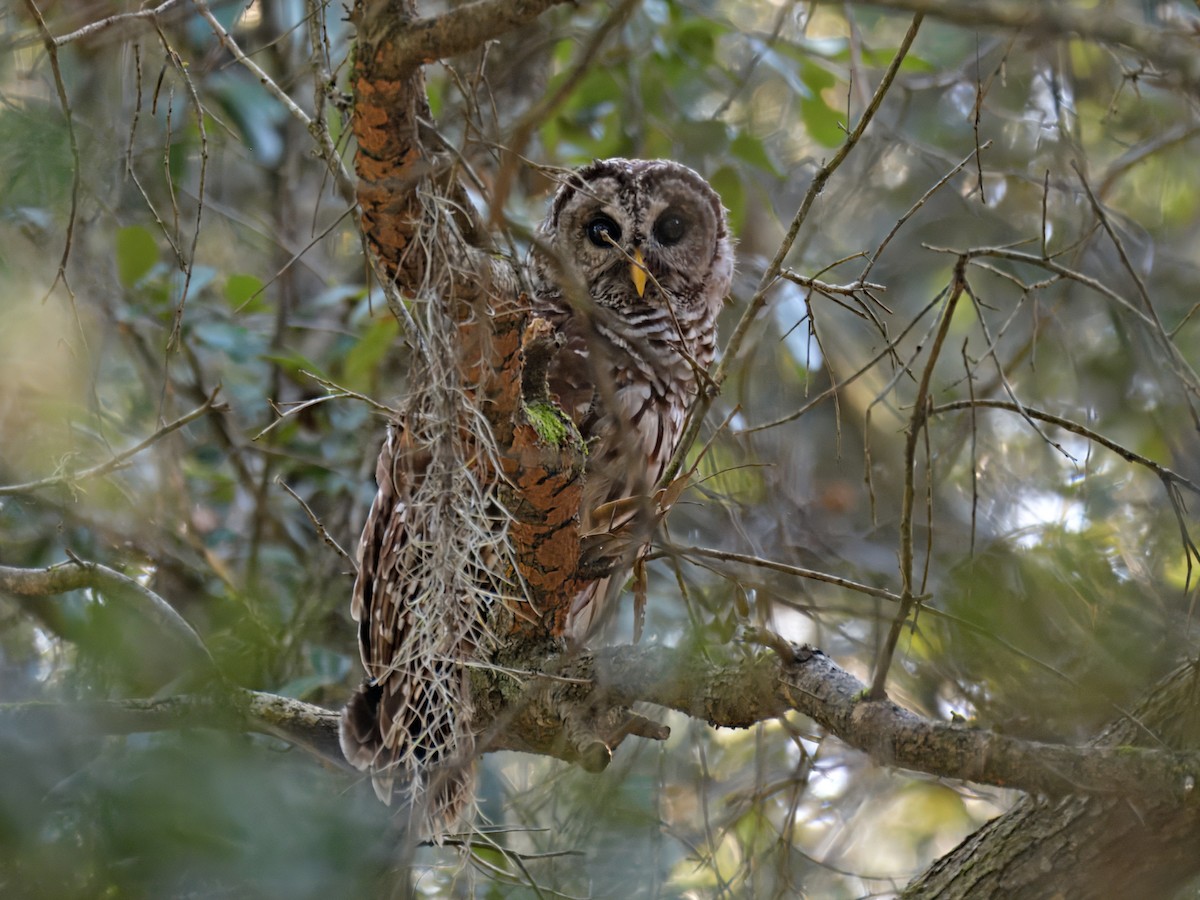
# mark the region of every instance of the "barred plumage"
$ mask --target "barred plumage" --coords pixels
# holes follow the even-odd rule
[[[653,521],[624,506],[618,518],[596,514],[607,503],[650,495],[675,450],[699,380],[698,370],[708,368],[715,354],[717,315],[731,284],[734,255],[722,202],[706,181],[690,168],[671,161],[611,159],[592,163],[569,176],[556,195],[541,229],[543,244],[533,253],[534,312],[551,320],[568,339],[550,371],[550,387],[590,445],[581,515],[581,533],[595,536],[618,529],[638,531],[616,568],[643,552]],[[575,598],[568,629],[577,640],[588,636],[606,616],[624,574],[591,585]]]
[[[430,572],[458,570],[454,561],[436,559],[439,549],[422,539],[429,517],[438,510],[415,498],[430,473],[431,456],[418,447],[405,423],[391,425],[377,464],[377,491],[358,549],[359,574],[353,591],[352,616],[358,622],[360,653],[368,678],[346,706],[341,727],[342,750],[351,763],[372,773],[375,792],[387,804],[397,792],[417,834],[427,839],[450,827],[471,793],[473,743],[463,662],[475,654],[482,635],[462,613],[460,595],[448,585],[428,582]]]
[[[614,159],[593,163],[572,174],[557,192],[532,257],[533,313],[549,320],[565,339],[549,371],[549,388],[590,445],[579,525],[584,536],[633,530],[616,564],[628,563],[644,550],[653,522],[634,506],[604,517],[596,511],[605,504],[649,495],[674,451],[702,370],[715,353],[715,319],[732,277],[733,253],[721,201],[700,175],[675,162]],[[467,666],[491,653],[489,618],[498,598],[518,590],[502,577],[508,569],[505,518],[490,485],[473,470],[488,444],[472,439],[470,390],[448,369],[425,373],[404,417],[390,427],[377,467],[378,490],[361,538],[352,607],[367,679],[345,708],[341,726],[342,748],[349,762],[371,773],[376,792],[387,802],[397,793],[421,838],[440,839],[472,799],[474,735]],[[591,633],[623,577],[615,574],[575,596],[566,629],[578,641]],[[453,342],[453,322],[441,330],[434,321],[426,339]],[[443,346],[429,364],[456,358],[454,349]]]

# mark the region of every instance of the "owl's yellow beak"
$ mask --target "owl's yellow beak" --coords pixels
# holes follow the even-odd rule
[[[642,254],[639,249],[634,249],[631,263],[630,264],[630,273],[636,290],[639,297],[643,297],[647,280],[647,275]]]

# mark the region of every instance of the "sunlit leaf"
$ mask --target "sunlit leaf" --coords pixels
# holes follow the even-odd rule
[[[741,132],[733,140],[730,145],[731,152],[740,159],[760,169],[773,175],[777,175],[778,173],[762,141],[746,132]]]

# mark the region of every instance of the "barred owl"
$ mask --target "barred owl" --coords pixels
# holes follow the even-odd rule
[[[636,534],[615,564],[627,563],[645,548],[650,525],[635,502],[615,514],[596,513],[607,504],[650,494],[680,439],[688,406],[715,351],[715,321],[732,276],[733,250],[720,198],[696,172],[675,162],[614,159],[594,162],[569,175],[555,195],[531,255],[532,313],[551,322],[563,340],[548,374],[548,388],[589,445],[579,523],[584,536],[622,529]],[[367,679],[342,713],[341,744],[348,761],[371,774],[376,791],[386,802],[397,792],[416,818],[416,831],[427,839],[447,830],[471,798],[472,708],[466,673],[470,661],[487,654],[489,606],[500,586],[485,553],[447,559],[446,549],[428,533],[434,521],[446,519],[443,506],[468,485],[452,467],[438,469],[437,433],[422,433],[423,416],[413,408],[390,429],[377,466],[378,491],[360,541],[352,607]],[[574,596],[565,628],[578,641],[592,632],[621,577],[615,573]],[[502,533],[502,514],[490,526]]]
[[[579,523],[588,553],[588,536],[633,529],[633,556],[643,551],[652,521],[638,514],[638,504],[617,502],[650,495],[676,448],[690,403],[715,352],[717,314],[731,284],[734,256],[724,208],[711,186],[692,169],[672,161],[610,159],[595,162],[573,173],[560,188],[540,229],[544,239],[533,260],[534,312],[555,324],[567,341],[550,370],[549,387],[590,446]],[[581,641],[604,619],[624,573],[592,584],[575,597],[568,622],[568,633]],[[628,551],[620,562],[632,562]]]

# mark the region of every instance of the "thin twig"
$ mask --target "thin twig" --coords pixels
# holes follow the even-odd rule
[[[337,181],[339,191],[344,197],[351,198],[356,195],[356,181],[346,167],[323,120],[314,120],[260,67],[244,53],[235,40],[210,11],[205,0],[193,0],[194,5],[227,51],[242,65],[249,70],[266,90],[317,139],[324,160]]]
[[[736,437],[776,427],[801,417],[831,396],[836,399],[838,393],[868,372],[885,357],[894,354],[897,347],[936,304],[940,298],[935,298],[913,318],[895,339],[891,341],[855,372],[823,391],[799,409],[782,417],[762,424],[749,427],[734,433]]]
[[[1088,197],[1090,203],[1102,227],[1117,251],[1123,267],[1134,283],[1149,318],[1153,324],[1153,335],[1165,351],[1172,364],[1172,368],[1190,389],[1190,393],[1185,391],[1185,398],[1195,426],[1200,430],[1200,414],[1193,401],[1194,396],[1200,395],[1200,379],[1169,337],[1150,296],[1144,281],[1134,266],[1125,248],[1124,243],[1113,228],[1103,207],[1093,192],[1087,179],[1077,162],[1072,160],[1072,165]]]
[[[82,163],[71,104],[58,60],[58,45],[34,0],[26,0],[27,9],[34,18],[43,41],[53,76],[55,87],[63,114],[73,164],[71,196],[71,203],[67,221],[64,245],[55,278],[46,294],[47,298],[59,282],[63,283],[74,304],[74,294],[67,279],[66,269],[73,244],[74,231],[77,219],[82,176]]]
[[[0,496],[22,494],[61,484],[70,484],[105,475],[121,467],[131,458],[173,432],[211,412],[224,412],[229,408],[224,404],[219,404],[215,401],[220,388],[216,388],[201,406],[160,428],[151,435],[105,462],[85,469],[50,476],[21,484],[0,486]]]
[[[903,591],[899,610],[893,621],[878,657],[870,690],[871,699],[883,699],[886,695],[886,682],[891,663],[902,629],[918,599],[914,591],[913,578],[913,511],[915,496],[915,464],[917,443],[926,426],[928,413],[931,403],[929,388],[934,369],[947,336],[957,303],[966,287],[965,269],[968,259],[964,256],[959,258],[955,267],[951,291],[942,312],[940,325],[922,373],[905,438],[904,486],[899,530],[900,534],[900,566]]]
[[[504,142],[503,161],[496,178],[490,202],[493,226],[502,220],[504,207],[523,153],[534,131],[547,121],[570,97],[584,77],[596,69],[595,59],[611,33],[623,26],[640,0],[622,0],[602,22],[590,33],[588,41],[570,69],[555,90],[530,107],[510,131],[508,139]]]
[[[786,564],[766,558],[734,552],[696,546],[669,547],[670,552],[686,556],[693,555],[759,567],[802,578],[823,582],[889,601],[899,603],[903,597],[888,590],[867,585],[818,571]]]
[[[988,139],[944,175],[921,196],[895,223],[891,229],[869,257],[868,263],[859,276],[859,282],[865,281],[886,247],[904,224],[938,191],[946,184],[971,161],[977,158],[981,152],[990,148],[993,142]]]
[[[1155,63],[1158,69],[1166,73],[1193,92],[1200,91],[1200,54],[1196,53],[1194,35],[1183,27],[1175,30],[1146,26],[1151,17],[1124,14],[1121,8],[1107,8],[1058,3],[1036,3],[1025,0],[994,0],[990,2],[948,3],[943,0],[871,0],[871,5],[892,10],[932,15],[941,22],[958,25],[975,32],[988,28],[1039,35],[1041,39],[1050,39],[1094,41],[1132,49]],[[837,0],[819,0],[827,5]]]
[[[358,567],[354,559],[329,533],[323,524],[305,500],[278,476],[274,480],[297,501],[316,530],[321,539],[351,565],[357,574]]]
[[[1184,476],[1111,440],[1103,435],[1072,420],[1027,406],[1007,401],[984,399],[954,401],[929,408],[929,416],[967,409],[995,409],[1013,412],[1025,417],[1043,421],[1085,438],[1110,450],[1129,462],[1147,468],[1165,482],[1176,484],[1192,493],[1200,495],[1200,486]]]
[[[669,483],[681,466],[717,391],[727,378],[751,327],[766,304],[768,294],[778,280],[786,258],[807,218],[816,198],[823,190],[829,179],[856,146],[881,105],[919,29],[924,15],[919,13],[913,19],[897,51],[859,122],[830,161],[818,169],[774,257],[761,278],[758,287],[725,346],[722,357],[712,375],[712,389],[701,394],[690,411],[675,453],[664,470],[661,483]]]
[[[166,346],[167,353],[177,349],[182,335],[182,322],[184,309],[191,287],[205,204],[205,195],[209,156],[205,111],[186,65],[156,22],[154,22],[168,58],[182,79],[193,107],[199,141],[199,158],[195,221],[190,244],[186,258],[181,258],[184,277]],[[168,135],[164,154],[165,182],[170,188],[174,199],[174,180],[170,176],[170,140]],[[162,402],[166,401],[165,385]]]
[[[867,290],[886,291],[886,285],[870,282],[859,279],[853,282],[841,285],[832,284],[801,275],[789,269],[782,269],[779,276],[797,285],[824,293],[856,297],[860,293]]]
[[[1155,323],[1145,312],[1102,282],[1096,279],[1056,262],[1053,257],[1048,258],[1003,246],[978,247],[965,250],[928,244],[921,244],[925,249],[957,256],[966,256],[971,262],[982,257],[991,257],[1024,263],[1041,268],[1085,285],[1107,297],[1124,310],[1139,319],[1144,325],[1153,328]]]
[[[113,14],[102,19],[91,22],[71,32],[54,38],[54,43],[60,47],[78,40],[84,39],[112,26],[125,22],[152,19],[162,15],[172,7],[178,4],[182,0],[165,0],[160,4],[154,7],[133,12]]]

